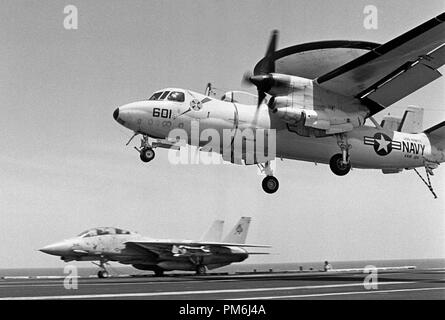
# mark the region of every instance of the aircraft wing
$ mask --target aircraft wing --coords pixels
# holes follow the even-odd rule
[[[370,110],[371,115],[380,111],[436,79],[442,75],[437,69],[445,63],[445,12],[400,36],[337,68],[332,71],[318,77],[315,82],[323,88],[347,96],[352,96],[360,99]]]
[[[229,246],[234,247],[250,247],[265,248],[269,248],[272,246],[266,245],[246,244],[218,242],[194,241],[173,241],[175,240],[167,241],[163,241],[150,240],[146,241],[129,241],[125,244],[130,244],[138,246],[142,248],[153,252],[157,254],[164,254],[168,252],[172,252],[173,247],[185,247],[188,249],[194,249],[198,250],[203,249],[208,249],[212,247],[225,247]]]

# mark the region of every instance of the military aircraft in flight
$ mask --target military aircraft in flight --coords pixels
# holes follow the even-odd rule
[[[238,164],[256,164],[266,176],[261,184],[266,193],[275,193],[280,185],[273,175],[272,159],[281,158],[328,164],[335,175],[344,176],[353,168],[368,169],[379,169],[386,174],[413,169],[435,196],[429,177],[441,162],[445,161],[445,121],[426,130],[422,128],[422,113],[415,109],[408,109],[403,119],[384,118],[379,124],[373,116],[441,76],[438,70],[445,62],[445,12],[384,44],[360,41],[325,41],[300,44],[276,51],[278,31],[273,31],[266,55],[256,65],[252,74],[245,74],[243,81],[257,87],[257,103],[251,104],[240,103],[239,92],[227,92],[221,100],[185,89],[168,88],[157,91],[148,99],[123,105],[114,110],[113,116],[116,121],[135,133],[127,144],[137,135],[142,135],[141,147],[137,149],[143,162],[149,162],[155,157],[154,148],[160,147],[176,150],[185,143],[222,155],[223,160]],[[217,135],[224,137],[224,130],[232,133],[226,141],[215,139]],[[424,166],[428,182],[416,170]],[[186,136],[177,133],[179,129],[186,131]]]
[[[251,217],[242,217],[225,238],[220,242],[224,221],[216,220],[205,234],[198,241],[190,240],[156,239],[145,237],[139,234],[113,227],[94,228],[83,232],[76,237],[46,246],[39,250],[45,253],[58,256],[65,262],[74,261],[90,261],[99,267],[98,278],[105,278],[109,276],[105,266],[109,261],[115,261],[124,264],[131,264],[135,269],[153,271],[156,276],[162,276],[165,271],[179,270],[194,271],[200,275],[205,274],[207,269],[213,269],[228,265],[235,262],[241,262],[248,258],[249,254],[268,254],[259,252],[249,252],[244,248],[253,247],[267,248],[271,246],[263,245],[244,244],[251,221]]]

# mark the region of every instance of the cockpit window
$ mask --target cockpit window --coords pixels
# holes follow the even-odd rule
[[[159,99],[160,100],[166,99],[165,98],[170,92],[171,91],[165,91],[161,96]]]
[[[179,102],[184,102],[185,100],[185,96],[183,92],[174,91],[172,92],[171,92],[167,99],[167,100]]]
[[[85,231],[78,235],[78,237],[83,237],[81,238],[100,236],[106,235],[125,234],[131,234],[131,232],[124,230],[116,228],[106,227],[102,228],[96,228]]]
[[[163,92],[161,91],[162,92],[157,92],[152,95],[149,100],[158,100],[160,96],[161,96]]]
[[[116,234],[131,234],[131,232],[124,230],[116,228]]]

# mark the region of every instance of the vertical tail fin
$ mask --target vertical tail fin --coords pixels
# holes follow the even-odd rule
[[[251,217],[241,217],[241,218],[238,222],[224,239],[223,242],[228,243],[236,243],[241,244],[245,243],[247,235],[251,220]]]
[[[222,220],[215,220],[208,230],[203,234],[200,240],[203,241],[214,242],[218,242],[221,240],[223,228],[224,221]]]
[[[406,110],[403,117],[399,127],[397,131],[408,133],[418,133],[422,132],[423,128],[423,118],[424,110],[425,109],[417,107],[411,106],[406,109]]]

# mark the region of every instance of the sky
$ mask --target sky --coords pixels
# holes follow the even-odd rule
[[[444,0],[418,1],[320,1],[268,1],[182,0],[144,1],[140,0],[50,1],[2,0],[0,4],[0,108],[2,116],[0,120],[0,268],[63,267],[63,261],[36,251],[43,246],[75,235],[91,227],[113,226],[136,231],[151,237],[197,239],[215,219],[225,219],[227,233],[240,216],[252,216],[247,242],[273,245],[272,255],[250,257],[246,263],[445,258],[445,167],[438,167],[432,180],[439,199],[435,199],[412,170],[393,175],[384,175],[378,170],[354,170],[344,177],[333,176],[328,166],[290,160],[278,161],[276,175],[280,182],[280,190],[274,195],[265,195],[256,168],[231,165],[172,165],[167,161],[168,151],[158,148],[156,159],[149,164],[142,163],[134,149],[124,146],[132,134],[113,120],[112,113],[117,106],[149,97],[156,90],[166,87],[178,87],[203,92],[208,81],[225,90],[240,90],[242,74],[252,68],[264,55],[271,30],[280,30],[279,48],[319,40],[359,40],[383,43],[444,12]],[[408,105],[425,107],[424,128],[445,120],[445,81],[441,78],[395,104],[377,116],[378,121],[386,114],[401,116]],[[378,9],[378,29],[370,30],[363,28],[364,6],[372,4]],[[66,30],[63,24],[67,4],[78,8],[78,30]]]

